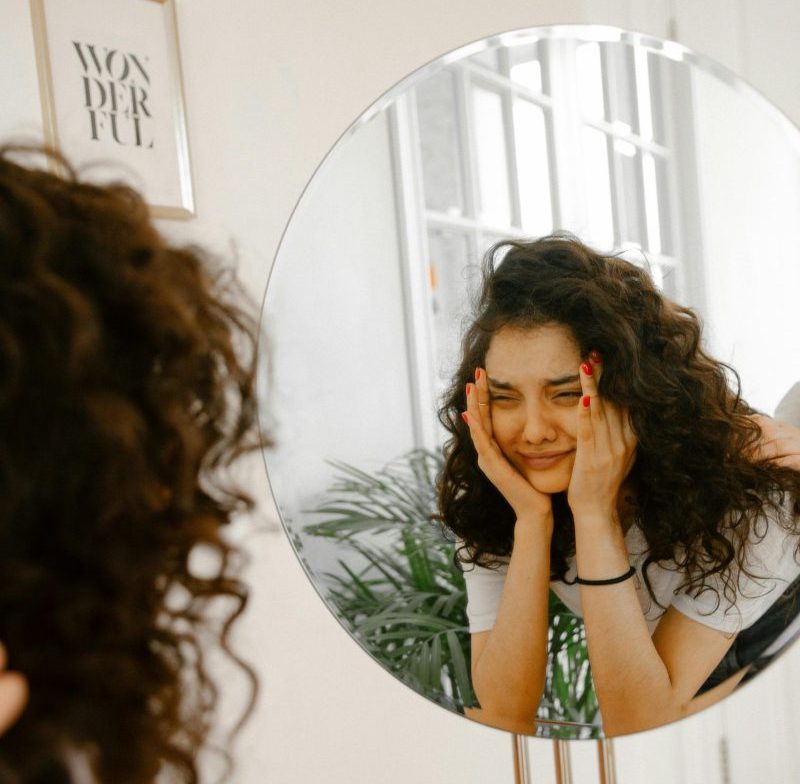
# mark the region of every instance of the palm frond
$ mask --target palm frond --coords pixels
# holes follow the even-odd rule
[[[342,462],[330,461],[337,474],[319,506],[306,512],[326,518],[303,528],[306,534],[335,540],[353,558],[339,558],[339,570],[325,574],[329,595],[339,616],[372,655],[399,678],[424,696],[459,712],[478,704],[472,689],[470,674],[470,637],[466,612],[467,597],[463,576],[454,561],[454,543],[447,538],[436,521],[436,479],[444,463],[440,454],[415,449],[372,473]],[[551,591],[549,603],[549,653],[545,692],[539,712],[541,718],[590,723],[596,719],[598,710],[589,667],[582,621],[565,607]]]

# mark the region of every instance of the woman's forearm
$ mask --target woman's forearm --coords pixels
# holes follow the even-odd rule
[[[549,582],[550,572],[550,545],[552,534],[552,517],[545,519],[518,520],[515,527],[515,540],[496,620],[477,661],[473,663],[473,686],[484,713],[516,721],[532,721],[540,703],[544,687],[547,653]]]
[[[612,736],[658,726],[678,718],[685,713],[685,709],[676,698],[667,668],[656,650],[638,599],[633,578],[617,584],[594,586],[580,585],[581,598],[590,664],[605,731]],[[629,568],[629,559],[620,524],[610,515],[593,519],[576,519],[576,558],[578,575],[585,579],[608,579],[624,574]]]

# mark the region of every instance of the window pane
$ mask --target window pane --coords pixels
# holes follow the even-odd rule
[[[602,69],[599,43],[586,43],[578,46],[576,50],[576,69],[578,84],[578,91],[581,110],[587,119],[600,120],[605,119],[605,106],[603,88]]]
[[[479,215],[482,222],[500,226],[510,225],[511,219],[506,142],[501,97],[498,93],[476,86],[472,91],[473,103],[475,140],[480,197]]]
[[[587,219],[588,242],[596,245],[601,249],[610,250],[614,245],[614,234],[609,165],[606,135],[602,132],[590,127],[584,127],[581,132],[584,169],[586,177]]]
[[[458,365],[463,321],[469,312],[471,298],[479,281],[479,266],[470,252],[469,236],[457,229],[430,227],[428,233],[430,283],[432,294],[433,323],[437,373],[443,384],[449,381]]]
[[[673,229],[669,196],[668,173],[668,163],[664,158],[647,154],[644,159],[645,167],[644,171],[645,179],[648,232],[651,250],[667,255],[674,255],[673,236]],[[649,188],[652,194],[647,194]]]
[[[666,73],[667,69],[686,67],[684,63],[677,63],[667,58],[661,57],[652,53],[648,53],[647,58],[648,69],[647,70],[650,87],[650,96],[652,131],[654,141],[660,144],[666,144],[666,126],[664,112],[665,95],[664,97]]]
[[[531,90],[538,92],[543,92],[542,64],[539,58],[539,48],[538,43],[517,46],[509,48],[510,76],[513,81]]]
[[[659,212],[659,197],[656,179],[656,166],[652,154],[643,152],[643,177],[648,241],[647,248],[653,253],[661,253],[662,248],[661,229],[661,224]]]
[[[461,216],[464,210],[460,160],[461,156],[457,120],[455,85],[454,75],[448,71],[442,71],[422,81],[416,89],[416,94],[425,202],[427,208]]]
[[[515,137],[522,229],[535,235],[549,234],[553,227],[547,136],[543,109],[530,101],[516,100],[514,107]]]
[[[608,44],[605,48],[609,73],[609,79],[611,98],[610,112],[608,119],[615,124],[624,132],[638,133],[639,126],[637,115],[637,99],[633,48],[629,45],[623,44]]]
[[[638,109],[638,119],[639,135],[646,140],[651,140],[653,136],[652,112],[651,105],[654,98],[651,94],[651,86],[648,59],[648,52],[638,45],[634,50],[634,57],[636,77],[636,85]],[[658,95],[654,99],[658,101]]]
[[[641,247],[645,244],[642,229],[642,216],[643,201],[641,168],[640,157],[637,149],[633,144],[616,138],[613,145],[616,173],[621,186],[619,210],[620,214],[620,243],[632,243]]]

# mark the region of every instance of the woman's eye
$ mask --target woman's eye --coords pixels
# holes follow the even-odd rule
[[[576,390],[574,391],[568,391],[562,392],[556,395],[556,398],[576,399],[581,397],[583,394],[581,390]]]
[[[490,401],[494,402],[509,401],[515,399],[506,395],[490,395]]]

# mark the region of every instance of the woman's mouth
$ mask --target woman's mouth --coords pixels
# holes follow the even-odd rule
[[[555,465],[564,458],[573,453],[574,449],[555,452],[554,451],[538,453],[519,453],[525,465],[529,468],[536,470],[540,470],[548,468]]]

